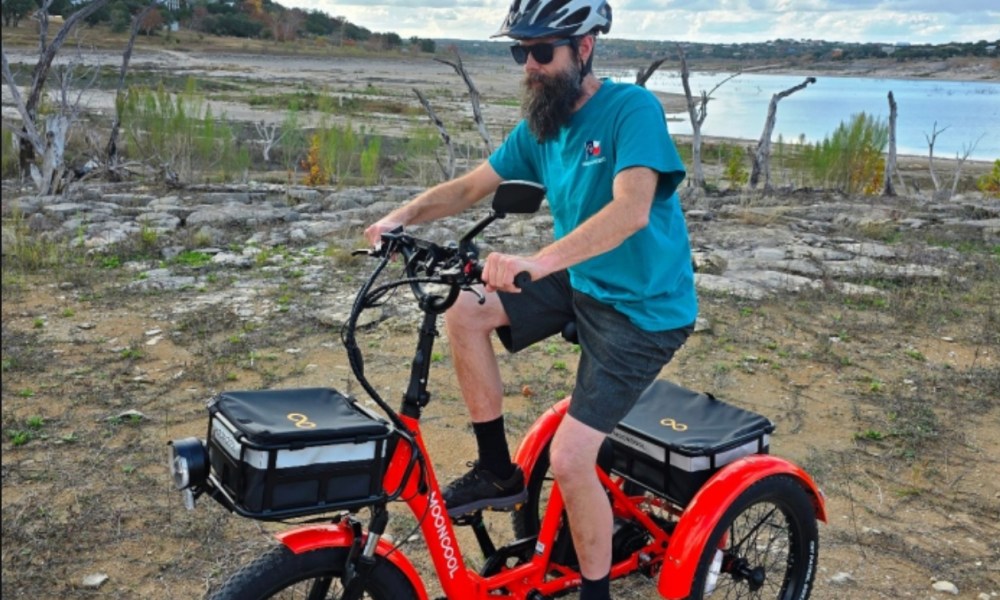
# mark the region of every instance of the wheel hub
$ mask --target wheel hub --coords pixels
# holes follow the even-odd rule
[[[766,580],[766,570],[762,566],[752,567],[744,557],[733,561],[730,571],[734,579],[746,581],[750,590],[755,592],[763,586]]]

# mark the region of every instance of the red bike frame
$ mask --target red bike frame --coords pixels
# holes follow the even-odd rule
[[[531,561],[484,578],[467,568],[451,520],[441,499],[440,487],[429,460],[423,462],[426,472],[404,478],[412,457],[413,445],[398,443],[384,478],[385,490],[395,490],[404,485],[401,496],[419,522],[444,593],[449,598],[522,599],[533,590],[545,595],[580,586],[580,573],[551,561],[551,553],[561,522],[563,502],[557,485],[553,487],[542,521],[534,554]],[[752,484],[767,476],[782,474],[797,478],[811,495],[818,519],[827,521],[822,494],[806,472],[785,460],[767,455],[755,455],[740,459],[724,467],[709,480],[682,512],[664,503],[661,507],[681,515],[673,532],[669,533],[646,514],[641,505],[648,498],[630,497],[623,492],[619,481],[599,470],[599,475],[610,496],[615,514],[633,519],[647,529],[652,538],[646,547],[612,566],[611,579],[627,575],[643,567],[660,570],[658,591],[665,599],[680,600],[688,596],[701,554],[710,534],[733,501]],[[346,523],[305,526],[278,534],[277,538],[293,552],[300,553],[324,547],[349,547],[354,535]],[[527,475],[531,473],[567,410],[569,400],[563,400],[544,413],[526,434],[515,455],[515,460]],[[407,575],[420,600],[428,598],[422,579],[409,560],[388,541],[382,538],[375,551]],[[401,416],[412,435],[413,444],[427,457],[418,419]],[[649,557],[647,563],[639,564],[639,556]],[[421,481],[426,482],[426,491],[420,492]]]

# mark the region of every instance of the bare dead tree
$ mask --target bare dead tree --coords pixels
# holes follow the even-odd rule
[[[492,153],[493,149],[493,144],[483,119],[480,104],[480,94],[474,82],[464,67],[461,57],[457,49],[453,49],[456,59],[454,62],[446,59],[435,57],[435,61],[451,66],[463,79],[469,91],[470,101],[472,106],[474,119],[481,137],[484,141],[487,153]]]
[[[688,67],[685,54],[682,47],[678,45],[678,50],[681,63],[681,77],[687,105],[692,131],[692,166],[693,176],[689,181],[689,185],[701,188],[705,188],[705,181],[701,158],[701,128],[707,116],[707,106],[712,94],[725,83],[741,74],[742,70],[736,72],[723,80],[708,92],[703,90],[700,95],[700,99],[696,101],[693,96],[689,82],[690,73]]]
[[[896,170],[897,157],[896,138],[897,104],[894,98],[893,91],[888,91],[888,101],[890,109],[889,124],[888,154],[885,167],[884,177],[883,196],[895,196],[897,195],[893,185],[892,178],[893,174]]]
[[[440,134],[448,152],[448,161],[447,168],[435,154],[435,158],[442,171],[442,174],[445,180],[450,180],[455,176],[456,167],[455,152],[451,138],[447,131],[443,122],[436,114],[428,101],[417,88],[412,88],[421,103],[427,112],[431,121],[436,127]]]
[[[45,0],[36,14],[39,20],[39,58],[32,72],[32,83],[25,102],[26,113],[37,129],[37,110],[53,60],[68,36],[78,24],[107,4],[110,0],[94,0],[68,17],[50,43],[47,41],[49,16],[48,12],[53,0]],[[22,172],[27,171],[29,164],[34,161],[37,144],[22,137],[20,148],[20,161]],[[15,85],[12,78],[6,82],[11,88]]]
[[[928,163],[932,182],[936,192],[940,192],[941,188],[934,165],[934,146],[938,135],[948,129],[947,126],[939,131],[937,128],[937,122],[935,121],[932,128],[932,133],[928,136],[925,132],[925,138],[927,141],[929,148],[929,161]]]
[[[48,39],[49,11],[53,0],[45,0],[35,15],[39,23],[39,57],[33,69],[30,87],[25,98],[22,96],[11,71],[6,49],[2,49],[3,59],[3,78],[10,90],[22,122],[20,131],[15,132],[19,140],[19,164],[22,173],[31,173],[40,194],[46,195],[58,190],[64,182],[63,149],[74,112],[68,114],[64,111],[47,117],[42,121],[38,114],[38,109],[54,58],[69,35],[80,22],[104,6],[110,0],[95,0],[70,16],[49,43]],[[34,164],[41,155],[41,166]],[[63,99],[68,98],[64,90]]]
[[[984,133],[971,144],[967,146],[963,143],[961,155],[956,152],[955,160],[957,161],[952,177],[951,187],[947,189],[943,189],[934,167],[934,147],[937,136],[945,131],[947,127],[939,131],[935,122],[930,136],[925,134],[929,148],[929,167],[932,181],[935,188],[935,198],[942,200],[948,200],[956,194],[959,181],[964,164],[986,134]]]
[[[119,159],[117,142],[120,131],[122,114],[125,98],[125,80],[136,38],[146,16],[156,7],[158,0],[154,0],[133,18],[128,42],[124,51],[116,90],[115,113],[105,151],[107,173],[112,180],[119,180],[118,163]]]
[[[276,123],[269,124],[262,120],[253,122],[262,143],[262,156],[265,163],[270,163],[270,151],[284,136],[287,131],[282,131],[280,124]]]
[[[655,72],[667,59],[665,58],[661,58],[653,61],[645,70],[639,69],[637,72],[635,84],[645,88],[645,86],[647,81]]]
[[[770,167],[771,137],[776,121],[777,104],[782,99],[816,82],[816,77],[807,77],[802,83],[773,95],[770,101],[764,128],[752,157],[752,168],[749,182],[750,188],[756,188],[762,174],[764,179],[764,190],[770,190]]]
[[[947,191],[946,199],[949,199],[957,193],[957,189],[963,167],[969,157],[975,150],[979,142],[987,134],[983,133],[971,145],[967,146],[963,143],[962,150],[962,155],[956,154],[956,158],[957,164],[954,170],[950,190]]]

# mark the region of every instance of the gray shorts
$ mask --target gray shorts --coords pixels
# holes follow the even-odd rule
[[[519,294],[498,293],[511,324],[497,329],[500,340],[509,351],[515,352],[561,331],[568,322],[575,320],[581,353],[569,414],[587,425],[605,433],[610,433],[682,345],[693,330],[693,326],[657,332],[646,331],[635,326],[627,316],[587,295],[572,289],[567,272],[559,272],[525,286]]]

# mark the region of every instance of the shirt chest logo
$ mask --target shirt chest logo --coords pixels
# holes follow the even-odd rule
[[[583,160],[581,164],[584,167],[602,163],[606,161],[606,157],[601,155],[602,150],[600,140],[589,140],[585,143]]]

